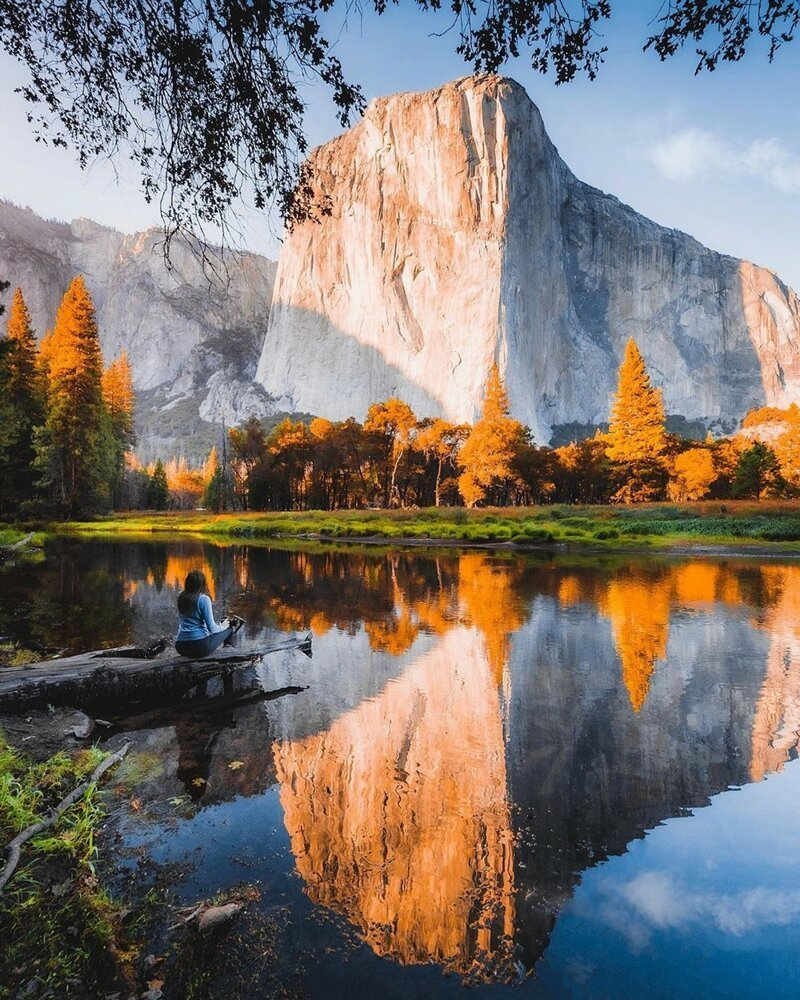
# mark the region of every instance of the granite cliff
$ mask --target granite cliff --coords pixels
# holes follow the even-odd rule
[[[594,425],[605,420],[621,354],[629,335],[637,338],[656,381],[663,386],[668,412],[707,427],[730,432],[749,408],[800,401],[800,301],[772,272],[705,248],[689,235],[654,224],[616,199],[577,180],[548,138],[538,110],[518,83],[496,76],[466,78],[425,93],[403,93],[372,102],[359,125],[311,154],[313,182],[318,195],[328,200],[330,215],[298,226],[286,237],[279,260],[272,309],[256,379],[283,409],[363,418],[370,403],[398,393],[421,415],[443,414],[454,420],[473,420],[479,412],[487,370],[496,359],[508,384],[513,414],[530,426],[540,443],[558,439],[571,424]]]
[[[254,414],[261,416],[273,411],[268,396],[253,380],[267,324],[276,264],[263,257],[249,253],[227,256],[227,278],[215,280],[188,243],[175,240],[171,252],[172,271],[165,267],[158,230],[127,235],[84,219],[66,223],[42,219],[29,210],[0,201],[0,276],[23,288],[40,339],[52,324],[60,298],[74,274],[84,274],[97,309],[102,349],[107,362],[126,349],[131,360],[137,397],[138,453],[146,461],[159,455],[183,454],[201,460],[219,432],[220,421],[233,424]]]

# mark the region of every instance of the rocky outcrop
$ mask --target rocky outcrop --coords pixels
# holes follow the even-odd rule
[[[29,210],[0,201],[0,276],[22,287],[40,338],[53,322],[60,298],[74,274],[83,273],[97,308],[102,348],[107,361],[127,349],[138,394],[139,455],[145,460],[182,452],[202,459],[221,422],[232,423],[271,411],[269,399],[253,379],[266,328],[276,264],[256,254],[226,255],[227,274],[216,277],[187,242],[174,240],[171,250],[171,270],[166,267],[162,251],[163,235],[156,230],[130,235],[81,219],[69,224],[41,219]]]
[[[463,79],[426,93],[406,93],[373,101],[359,125],[311,154],[315,191],[329,202],[330,215],[298,226],[286,237],[278,266],[272,310],[257,379],[284,409],[363,418],[369,403],[398,393],[421,415],[443,414],[454,420],[473,420],[479,412],[488,368],[495,359],[506,377],[514,415],[532,427],[538,441],[550,441],[562,425],[604,422],[625,342],[634,335],[664,393],[668,412],[722,430],[732,430],[749,408],[800,401],[800,302],[770,271],[709,250],[685,234],[656,225],[613,198],[575,179],[548,138],[539,112],[519,85],[508,79],[488,75]]]

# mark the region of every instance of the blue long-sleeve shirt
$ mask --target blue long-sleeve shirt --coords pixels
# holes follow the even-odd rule
[[[193,612],[187,615],[179,613],[179,629],[175,641],[192,641],[202,639],[209,635],[223,630],[223,626],[215,622],[213,614],[211,598],[205,594],[201,594],[198,598]]]

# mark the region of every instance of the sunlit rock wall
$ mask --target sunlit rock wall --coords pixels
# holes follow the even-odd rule
[[[370,403],[398,393],[422,415],[441,413],[454,420],[472,420],[479,413],[488,366],[496,359],[507,379],[513,411],[544,442],[560,424],[604,421],[626,338],[637,338],[657,383],[663,385],[668,412],[730,430],[750,407],[800,400],[800,308],[797,297],[770,272],[709,250],[685,234],[658,226],[615,199],[575,179],[548,138],[541,117],[523,89],[511,80],[491,76],[462,79],[430,92],[401,94],[374,101],[357,127],[315,151],[310,158],[316,190],[331,203],[329,216],[297,226],[285,241],[279,263],[272,311],[257,378],[284,408],[325,414],[331,418],[363,417]]]

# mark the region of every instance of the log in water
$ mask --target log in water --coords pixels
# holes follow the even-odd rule
[[[112,701],[118,704],[124,699],[135,700],[157,699],[171,696],[217,676],[222,676],[251,665],[270,653],[295,649],[311,655],[311,633],[303,638],[284,641],[253,650],[222,650],[206,658],[194,660],[174,655],[154,658],[130,657],[125,650],[99,650],[0,671],[0,711],[15,712],[45,704],[80,706],[107,704]]]

